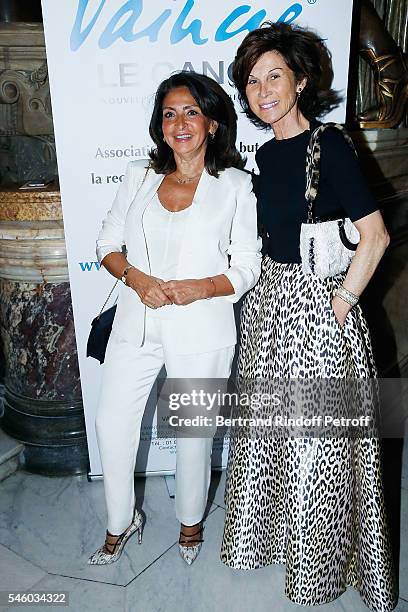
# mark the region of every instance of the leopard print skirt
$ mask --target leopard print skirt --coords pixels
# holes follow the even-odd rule
[[[397,602],[397,590],[386,517],[382,480],[380,439],[374,438],[294,438],[257,438],[235,436],[231,439],[225,496],[226,516],[220,559],[230,567],[249,570],[275,563],[286,564],[285,595],[295,603],[306,606],[327,603],[340,596],[349,585],[358,589],[365,604],[374,612],[393,610]],[[245,378],[319,378],[344,377],[369,378],[377,375],[368,328],[359,305],[351,310],[343,327],[339,325],[331,307],[331,298],[336,287],[342,283],[345,274],[323,280],[303,273],[300,264],[278,264],[267,256],[263,259],[261,279],[246,297],[241,314],[241,340],[238,361],[238,376]]]

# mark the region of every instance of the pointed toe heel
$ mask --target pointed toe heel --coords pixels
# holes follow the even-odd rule
[[[126,543],[135,532],[138,532],[138,543],[142,544],[142,537],[144,522],[142,514],[136,510],[134,518],[130,526],[123,533],[119,535],[116,542],[112,544],[106,542],[93,553],[89,558],[87,563],[90,565],[105,565],[113,563],[119,559]],[[112,535],[107,532],[107,535]]]
[[[181,557],[187,565],[191,565],[195,561],[201,549],[203,540],[201,536],[203,531],[203,526],[201,522],[199,528],[196,532],[191,534],[187,534],[180,530],[179,547],[179,552]],[[189,546],[185,546],[185,544],[190,544]]]
[[[201,549],[201,544],[196,545],[188,547],[183,545],[179,544],[179,552],[181,557],[185,562],[188,565],[190,565],[194,562],[198,555]]]

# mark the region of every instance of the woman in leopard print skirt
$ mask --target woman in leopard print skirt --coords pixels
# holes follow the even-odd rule
[[[322,53],[330,54],[315,34],[296,26],[266,23],[246,36],[238,50],[233,69],[233,77],[245,115],[259,128],[272,128],[275,137],[258,150],[256,159],[260,172],[257,189],[259,216],[269,240],[260,280],[244,301],[241,317],[241,342],[238,363],[238,380],[350,378],[369,379],[377,376],[367,324],[357,301],[373,274],[389,242],[380,211],[366,185],[354,153],[339,130],[325,128],[321,138],[319,190],[315,202],[315,214],[322,220],[349,217],[359,231],[360,241],[348,271],[323,279],[302,269],[299,245],[301,223],[306,221],[305,183],[306,153],[311,134],[321,124],[315,119],[332,108],[336,92],[319,89]],[[220,559],[232,568],[252,569],[275,563],[286,563],[285,595],[292,601],[304,606],[324,604],[340,596],[350,584],[359,590],[362,600],[374,612],[387,612],[397,604],[397,590],[383,494],[380,440],[376,437],[262,437],[239,435],[232,437],[227,472],[225,526]]]

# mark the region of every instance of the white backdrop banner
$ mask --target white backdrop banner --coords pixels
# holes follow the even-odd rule
[[[95,360],[86,358],[86,344],[91,322],[112,285],[112,277],[105,271],[100,271],[95,254],[95,241],[103,219],[110,206],[129,160],[146,157],[151,143],[147,129],[151,112],[154,93],[160,81],[179,69],[194,70],[215,78],[235,100],[235,92],[229,80],[232,61],[238,46],[246,34],[266,20],[295,22],[315,30],[325,39],[332,54],[334,77],[333,87],[346,96],[347,87],[352,0],[304,0],[297,2],[286,0],[222,0],[63,0],[42,0],[43,13],[67,251],[90,462],[90,477],[102,474],[94,426],[94,420],[102,367]],[[144,473],[173,473],[175,466],[175,440],[157,439],[153,401],[145,416],[136,471]],[[255,167],[254,152],[270,135],[257,130],[240,114],[237,147],[248,159],[247,168]],[[226,446],[219,441],[212,464],[225,466]],[[331,120],[344,122],[345,102],[329,116]]]

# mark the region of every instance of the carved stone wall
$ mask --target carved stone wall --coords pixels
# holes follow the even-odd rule
[[[16,183],[36,178],[57,176],[54,134],[43,28],[42,24],[12,23],[0,23],[0,183]]]
[[[357,131],[351,134],[358,149],[360,162],[381,209],[392,241],[362,297],[363,306],[368,319],[373,339],[377,364],[382,375],[392,377],[400,375],[408,376],[408,318],[406,304],[408,292],[408,129],[396,129]]]

